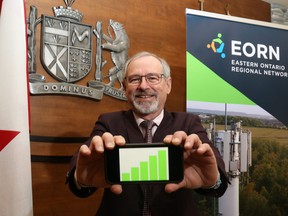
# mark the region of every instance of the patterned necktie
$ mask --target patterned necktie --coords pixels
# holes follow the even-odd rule
[[[145,142],[148,143],[152,143],[152,129],[155,124],[152,120],[146,120],[141,123],[141,128],[142,126],[144,130],[144,134]],[[142,216],[151,216],[150,208],[149,205],[149,201],[151,197],[151,189],[148,184],[145,188],[144,193],[144,203],[143,207]]]
[[[155,124],[152,120],[146,120],[142,122],[141,121],[141,126],[142,126],[145,132],[144,133],[145,142],[148,143],[152,143],[152,129]]]

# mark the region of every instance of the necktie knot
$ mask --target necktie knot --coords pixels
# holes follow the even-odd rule
[[[148,143],[152,143],[152,129],[155,124],[152,120],[146,120],[142,122],[141,123],[140,125],[142,126],[144,130],[144,134],[145,142]]]

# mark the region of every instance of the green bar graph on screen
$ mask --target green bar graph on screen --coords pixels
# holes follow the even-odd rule
[[[156,180],[154,181],[161,180],[169,180],[168,171],[168,165],[167,150],[158,150],[156,155],[149,155],[147,161],[139,161],[139,166],[134,166],[130,167],[130,172],[122,172],[121,175],[121,180],[124,181],[151,181]]]
[[[147,165],[149,165],[148,162],[140,162],[140,179],[143,180],[149,180],[148,171],[149,166]]]
[[[166,151],[162,150],[159,150],[158,153],[158,157],[159,171],[162,171],[160,172],[159,173],[159,180],[167,180],[167,172],[166,165],[167,167],[166,163],[167,159],[166,155]]]
[[[158,178],[157,160],[157,156],[149,156],[149,160],[150,168],[149,172],[150,176],[150,180],[157,180]]]
[[[132,167],[131,169],[131,173],[132,181],[136,181],[140,180],[139,175],[139,168],[137,167]]]
[[[130,181],[130,180],[131,176],[130,178],[130,173],[122,173],[122,181]]]

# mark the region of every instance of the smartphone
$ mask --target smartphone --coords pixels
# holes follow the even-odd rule
[[[166,183],[170,182],[176,183],[182,181],[184,174],[183,151],[183,146],[177,146],[161,143],[155,143],[151,144],[143,143],[131,144],[131,143],[121,147],[117,146],[112,150],[105,150],[104,154],[105,162],[105,173],[106,181],[111,184],[140,183],[151,183],[155,182],[159,183],[161,182]]]

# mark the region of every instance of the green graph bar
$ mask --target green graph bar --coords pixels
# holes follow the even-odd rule
[[[167,169],[166,164],[167,166],[166,162],[167,158],[166,155],[166,151],[164,150],[159,150],[158,152],[158,156],[159,172],[159,180],[165,180],[169,179],[167,177]]]
[[[145,180],[149,180],[148,171],[148,164],[149,166],[148,162],[142,161],[144,162],[140,162],[140,180],[145,181]]]
[[[132,181],[139,181],[140,180],[139,175],[139,168],[137,167],[132,167],[131,169],[131,173]]]
[[[150,164],[149,168],[150,180],[158,180],[158,175],[157,160],[157,156],[149,156],[149,166]]]
[[[122,173],[122,181],[130,181],[131,180],[130,177],[130,173]]]

